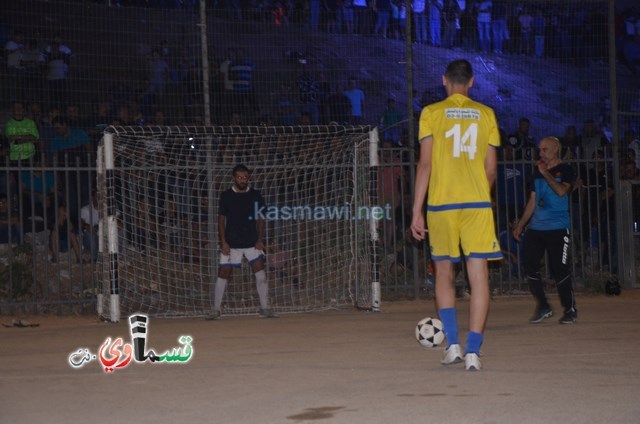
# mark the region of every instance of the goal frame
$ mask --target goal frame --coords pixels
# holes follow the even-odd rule
[[[364,157],[354,154],[353,169],[354,180],[358,179],[358,172],[362,172],[363,166],[367,169],[367,187],[360,187],[365,194],[370,206],[377,206],[379,154],[379,129],[366,126],[358,127],[326,126],[294,127],[214,127],[210,126],[168,127],[111,127],[104,129],[103,137],[98,149],[97,166],[99,184],[108,184],[103,188],[108,192],[114,192],[108,185],[117,170],[114,151],[120,134],[133,134],[145,137],[169,134],[196,134],[200,136],[213,137],[220,134],[241,136],[245,134],[295,134],[299,133],[322,134],[323,130],[343,129],[346,134],[360,133],[367,136],[368,144]],[[101,318],[115,323],[121,320],[121,285],[119,269],[119,245],[118,212],[114,196],[107,196],[100,205],[99,237],[99,255],[102,269],[99,273],[97,301],[97,313]],[[369,215],[365,234],[354,230],[354,245],[362,241],[357,238],[367,237],[365,253],[370,279],[368,287],[357,284],[354,289],[356,293],[352,300],[355,309],[379,312],[381,308],[381,285],[379,278],[377,251],[379,241],[378,232],[379,220]],[[357,253],[353,260],[355,261],[345,273],[358,273],[362,268]],[[361,290],[369,298],[367,302],[359,302],[362,296]],[[360,224],[352,221],[344,224],[353,226]],[[353,150],[358,149],[354,142]],[[355,281],[359,281],[356,274]]]

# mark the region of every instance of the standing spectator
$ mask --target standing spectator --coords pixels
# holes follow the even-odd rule
[[[41,99],[43,88],[43,72],[45,61],[45,55],[38,47],[38,42],[34,37],[28,40],[27,45],[23,52],[21,63],[24,74],[24,86],[25,90],[24,97],[30,100]]]
[[[268,284],[266,279],[264,253],[264,237],[265,221],[254,214],[257,209],[264,207],[264,201],[262,195],[256,190],[249,186],[250,171],[245,165],[236,165],[233,170],[233,186],[220,194],[218,221],[218,230],[220,242],[220,257],[218,275],[215,285],[214,307],[212,313],[206,319],[216,320],[221,318],[221,310],[222,302],[227,283],[232,274],[233,268],[240,268],[243,257],[247,259],[255,276],[260,305],[260,316],[264,318],[272,318],[277,317],[268,306]]]
[[[483,0],[478,3],[477,20],[480,50],[484,52],[491,52],[491,33],[492,11],[492,2],[488,0]]]
[[[520,53],[526,55],[531,55],[532,51],[533,23],[533,18],[526,8],[523,8],[518,19],[520,27]]]
[[[301,106],[301,112],[308,114],[313,125],[318,125],[320,116],[320,112],[318,102],[319,87],[316,80],[309,70],[308,64],[302,64],[302,72],[298,80],[298,84]]]
[[[0,244],[20,244],[22,239],[22,231],[19,218],[14,208],[10,209],[7,194],[1,192],[0,197]]]
[[[425,0],[412,0],[412,9],[414,21],[415,33],[415,41],[420,44],[427,44],[427,28],[426,7]]]
[[[461,9],[457,0],[445,0],[443,14],[445,22],[445,32],[443,46],[446,48],[453,48],[458,46],[459,33],[460,29],[460,25]]]
[[[394,99],[390,98],[387,101],[387,106],[380,120],[380,124],[383,137],[383,143],[387,142],[396,147],[401,147],[402,144],[400,140],[401,128],[398,124],[402,118],[402,114],[396,107],[396,103]]]
[[[636,167],[640,169],[640,137],[636,137],[632,130],[626,130],[624,136],[624,140],[622,144],[624,148],[625,147],[633,151],[634,151],[634,159]]]
[[[34,157],[36,153],[36,144],[38,143],[40,135],[37,126],[33,120],[25,117],[25,111],[23,103],[19,102],[15,102],[12,107],[12,118],[8,120],[5,126],[5,135],[7,136],[10,146],[9,156],[11,161],[26,161]]]
[[[25,70],[22,61],[25,47],[24,44],[24,37],[21,31],[14,30],[10,33],[9,38],[4,47],[6,59],[9,81],[9,101],[14,102],[23,97],[23,93],[25,80]]]
[[[461,29],[462,45],[465,50],[477,50],[478,46],[478,32],[476,10],[471,1],[465,3],[465,7],[462,11],[460,22]]]
[[[309,0],[309,18],[310,28],[312,32],[318,32],[321,19],[321,7],[320,0]]]
[[[542,258],[547,253],[549,269],[555,281],[564,313],[560,320],[560,324],[572,324],[578,319],[569,262],[570,238],[569,195],[574,183],[573,169],[567,164],[562,163],[560,157],[560,141],[554,137],[545,137],[540,144],[540,156],[531,187],[532,191],[522,216],[513,230],[513,235],[519,242],[527,223],[531,220],[524,236],[525,273],[532,293],[536,301],[536,309],[530,321],[533,325],[539,323],[552,316],[553,312],[546,298],[543,281],[539,271]]]
[[[349,34],[353,34],[354,32],[355,13],[354,11],[353,0],[344,0],[342,11],[343,20],[344,24],[344,29],[345,33]],[[340,7],[338,10],[339,15],[338,16],[338,27],[341,28],[340,21]]]
[[[383,38],[387,38],[388,33],[389,29],[389,24],[392,8],[391,4],[391,0],[376,0],[375,4],[376,8],[377,17],[374,29],[374,35],[379,35]]]
[[[355,18],[355,33],[360,35],[367,34],[370,29],[369,24],[368,9],[367,0],[352,0],[352,2]]]
[[[379,204],[386,210],[390,210],[395,211],[400,203],[401,195],[400,188],[403,175],[402,165],[397,153],[391,144],[385,141],[382,146],[380,154],[381,161],[378,176],[378,188]],[[394,232],[394,221],[388,217],[390,219],[385,219],[383,223],[384,228],[383,237],[386,249],[391,249],[393,245],[395,233]]]
[[[255,96],[253,78],[255,67],[254,63],[249,59],[244,57],[244,51],[238,48],[235,53],[235,57],[229,65],[229,79],[233,82],[234,108],[236,108],[244,114],[254,113],[257,108],[255,101]]]
[[[430,37],[431,45],[435,47],[440,47],[442,43],[441,41],[442,29],[441,22],[442,18],[442,14],[444,7],[444,0],[429,0],[429,25]]]
[[[349,122],[352,108],[350,99],[344,94],[344,84],[337,84],[336,89],[334,94],[328,97],[327,102],[329,111],[328,114],[328,122],[333,122],[337,124],[343,125]]]
[[[492,21],[493,51],[498,54],[503,54],[503,43],[510,38],[509,35],[509,31],[507,25],[507,11],[505,1],[496,1],[493,3],[492,14]]]
[[[339,1],[342,5],[342,0],[323,0],[323,6],[325,14],[326,20],[326,30],[328,34],[338,33],[337,26],[337,11]]]
[[[535,139],[529,134],[531,125],[530,119],[523,117],[518,120],[518,125],[515,132],[507,137],[507,143],[511,145],[515,150],[515,158],[519,160],[521,159],[532,160],[535,147]]]
[[[526,190],[525,183],[529,177],[529,171],[527,166],[520,162],[515,162],[515,149],[509,144],[505,144],[501,150],[502,156],[497,169],[497,192],[496,196],[498,216],[498,223],[501,230],[507,229],[509,224],[513,223],[517,218],[525,203],[525,194]]]
[[[400,40],[406,40],[406,28],[407,10],[405,2],[401,0],[398,0],[398,34]]]
[[[535,14],[535,16],[532,23],[532,27],[534,36],[534,51],[535,57],[540,58],[544,57],[545,38],[546,24],[546,20],[543,14],[542,10],[538,9]]]
[[[70,61],[72,56],[72,52],[70,48],[62,43],[61,34],[55,34],[53,41],[46,49],[46,55],[47,73],[46,78],[48,83],[50,104],[65,105],[69,100],[69,89],[67,83]]]
[[[584,122],[583,131],[581,135],[582,147],[579,158],[582,159],[589,159],[593,158],[597,151],[602,150],[606,143],[604,143],[604,138],[602,133],[595,123],[594,119],[588,119]]]
[[[235,57],[235,51],[231,48],[226,49],[226,54],[221,63],[219,69],[219,75],[221,76],[220,87],[220,92],[221,94],[219,100],[223,120],[228,120],[232,111],[234,83],[229,72],[229,67]]]
[[[566,128],[564,136],[561,139],[562,151],[561,158],[564,160],[575,160],[578,156],[578,152],[581,146],[581,141],[577,133],[577,130],[575,126],[571,125]]]
[[[153,50],[149,59],[146,65],[146,72],[147,78],[150,84],[150,93],[160,99],[164,94],[166,84],[169,77],[170,68],[167,62],[160,54],[159,50]]]
[[[500,146],[500,134],[493,109],[469,99],[468,94],[474,82],[472,66],[467,60],[456,60],[448,64],[443,80],[448,96],[445,100],[425,107],[421,115],[419,135],[420,147],[420,158],[416,173],[411,228],[413,237],[423,241],[426,232],[423,210],[426,197],[427,217],[431,257],[435,264],[437,308],[447,340],[447,347],[441,363],[447,365],[461,362],[463,358],[458,339],[458,329],[454,280],[456,263],[461,261],[460,244],[464,256],[471,289],[469,329],[464,359],[466,370],[481,370],[479,355],[489,310],[489,288],[488,261],[503,258],[496,235],[491,202],[491,188],[496,178],[497,156],[496,148]]]
[[[365,94],[361,89],[357,87],[356,78],[350,78],[348,84],[348,88],[344,91],[344,95],[348,98],[351,104],[351,124],[356,125],[362,125],[364,122],[364,106]]]

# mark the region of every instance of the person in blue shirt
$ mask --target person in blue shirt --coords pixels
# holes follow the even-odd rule
[[[556,283],[564,314],[560,320],[560,324],[571,324],[576,322],[577,312],[572,284],[571,269],[569,264],[570,224],[569,209],[570,193],[574,185],[574,172],[569,164],[562,163],[560,158],[561,146],[560,141],[554,137],[546,137],[540,141],[540,158],[537,162],[531,186],[531,193],[521,218],[513,229],[513,235],[519,242],[525,225],[530,221],[524,237],[524,268],[531,291],[538,304],[530,323],[539,323],[554,315],[545,295],[544,284],[540,272],[540,263],[546,251],[548,255],[548,262],[551,274]]]

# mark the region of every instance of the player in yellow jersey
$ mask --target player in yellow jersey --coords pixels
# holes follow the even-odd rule
[[[466,370],[479,370],[481,366],[479,355],[489,308],[488,261],[502,258],[495,232],[491,200],[491,188],[495,181],[497,169],[497,149],[500,144],[499,132],[494,112],[491,108],[470,99],[468,93],[474,82],[472,66],[467,60],[455,60],[448,65],[442,80],[448,96],[445,100],[429,105],[422,110],[419,125],[420,156],[416,176],[411,229],[415,239],[424,240],[426,231],[423,210],[425,196],[431,255],[435,265],[436,279],[435,293],[438,311],[447,339],[447,348],[441,362],[446,365],[461,362],[463,358],[458,338],[454,282],[454,263],[461,261],[460,246],[465,259],[471,290],[469,330],[464,358]]]

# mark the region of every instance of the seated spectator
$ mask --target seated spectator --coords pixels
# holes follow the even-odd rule
[[[0,194],[11,195],[15,194],[14,189],[12,181],[14,180],[12,173],[5,169],[8,164],[9,146],[8,139],[4,135],[0,135]]]
[[[21,244],[22,232],[18,215],[15,210],[10,210],[8,204],[8,199],[6,194],[0,194],[0,244]]]
[[[635,181],[640,180],[640,169],[638,169],[634,161],[628,160],[622,163],[621,167],[620,178],[623,180],[631,180]]]
[[[28,220],[33,219],[37,221],[43,221],[46,216],[50,215],[51,209],[54,205],[55,187],[55,176],[53,171],[46,171],[42,169],[46,165],[46,161],[40,161],[38,165],[31,171],[21,171],[20,176],[20,189],[23,205],[25,224],[28,225]],[[26,231],[30,230],[27,226]]]
[[[67,252],[71,246],[75,254],[77,263],[83,263],[82,259],[79,241],[78,240],[77,234],[72,222],[68,218],[67,210],[65,206],[59,206],[53,224],[50,229],[50,245],[51,261],[55,263],[58,261],[58,254]]]
[[[524,246],[523,242],[524,234],[521,238],[520,242],[516,241],[512,233],[512,232],[515,227],[515,222],[509,222],[507,227],[499,232],[499,240],[501,251],[506,260],[504,264],[508,267],[509,277],[519,278],[523,273],[524,262],[523,247]]]
[[[47,149],[51,158],[57,158],[60,163],[64,163],[65,155],[71,156],[76,154],[81,158],[86,158],[86,154],[93,151],[91,142],[89,137],[85,130],[76,127],[72,127],[66,117],[59,116],[53,119],[52,124],[55,134],[50,144]]]
[[[91,253],[91,259],[92,263],[96,261],[98,257],[98,226],[99,222],[98,199],[97,191],[94,189],[91,194],[91,202],[81,208],[80,213],[82,234],[83,232],[82,244],[84,250]]]

